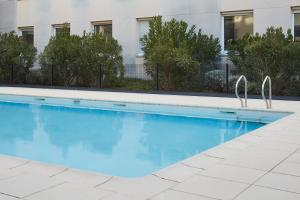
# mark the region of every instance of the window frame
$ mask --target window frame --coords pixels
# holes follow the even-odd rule
[[[52,26],[52,35],[55,36],[57,35],[57,29],[61,29],[65,27],[66,25],[68,29],[69,27],[70,33],[71,35],[71,24],[66,22],[67,23],[54,24],[50,25]]]
[[[30,32],[34,33],[32,34],[33,36],[32,43],[33,47],[35,43],[35,36],[34,38],[35,33],[34,30],[34,26],[21,26],[23,27],[18,27],[19,35],[19,36],[23,37],[23,32]]]
[[[253,18],[253,33],[251,34],[254,34],[254,11],[252,10],[239,10],[235,11],[222,11],[221,14],[221,36],[220,38],[221,50],[222,48],[221,52],[223,55],[227,55],[228,54],[228,50],[225,49],[225,17],[245,16],[252,16]]]
[[[300,38],[299,40],[296,40],[295,35],[295,23],[296,23],[295,21],[296,15],[300,15],[300,6],[296,6],[291,8],[292,12],[292,17],[291,22],[292,22],[291,26],[291,30],[293,37],[294,41],[296,42],[300,42]]]
[[[109,36],[113,37],[113,21],[111,20],[106,20],[102,21],[92,21],[91,24],[91,28],[93,33],[96,33],[96,26],[104,26],[111,25],[111,35]],[[104,33],[105,35],[105,32]]]
[[[140,38],[140,30],[139,23],[142,22],[146,22],[150,23],[150,21],[154,19],[153,15],[152,17],[142,17],[136,18],[136,42],[137,40],[136,45],[136,56],[138,57],[142,57],[144,56],[144,52],[141,47]]]

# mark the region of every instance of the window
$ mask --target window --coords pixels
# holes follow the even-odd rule
[[[34,46],[34,28],[32,27],[20,27],[19,29],[21,33],[21,35],[23,39],[24,40],[33,46]]]
[[[300,41],[300,13],[295,13],[294,16],[294,37],[295,41]]]
[[[138,43],[138,48],[137,53],[142,56],[144,53],[144,47],[141,41],[139,40],[142,38],[146,35],[148,34],[149,30],[149,22],[154,18],[139,18],[137,19],[138,33],[138,40],[137,45]]]
[[[230,15],[226,14],[224,17],[224,42],[225,50],[228,46],[228,42],[232,40],[232,41],[236,41],[241,38],[246,34],[248,33],[253,34],[253,14],[251,13],[239,13],[236,15]]]
[[[65,23],[63,24],[56,24],[52,25],[52,26],[54,30],[55,35],[57,35],[63,32],[63,31],[65,28],[69,35],[70,33],[70,25],[69,23]]]
[[[94,33],[103,33],[104,35],[112,37],[112,21],[99,21],[97,22],[92,22],[93,28],[94,29]]]

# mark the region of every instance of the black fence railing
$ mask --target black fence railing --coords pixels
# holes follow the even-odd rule
[[[99,70],[93,74],[93,77],[79,77],[78,74],[71,74],[75,72],[64,71],[60,71],[55,65],[51,65],[46,68],[41,69],[37,67],[27,70],[20,66],[16,65],[12,65],[8,67],[0,69],[0,84],[12,84],[16,85],[20,84],[24,85],[49,86],[58,86],[70,88],[71,87],[80,87],[109,89],[128,90],[151,91],[169,90],[164,87],[165,81],[161,74],[160,66],[158,64],[151,76],[147,73],[144,64],[127,64],[125,67],[124,78],[113,80],[111,84],[103,71],[103,66],[99,66]],[[189,82],[189,80],[184,80],[187,84],[179,87],[175,87],[170,90],[174,91],[197,92],[233,92],[232,83],[235,78],[233,74],[233,65],[225,64],[221,62],[217,62],[212,65],[204,67],[203,69],[199,70],[199,75]]]

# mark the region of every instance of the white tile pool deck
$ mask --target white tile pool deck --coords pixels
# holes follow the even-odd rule
[[[240,200],[300,200],[300,102],[292,101],[274,101],[274,111],[284,111],[293,112],[294,114],[247,134],[162,170],[146,177],[131,179],[115,177],[94,173],[79,171],[58,166],[54,166],[23,159],[0,155],[0,200],[15,200],[19,199],[28,200],[102,200],[208,200],[221,199],[227,200],[231,199]],[[123,93],[42,89],[18,88],[0,87],[0,94],[8,94],[86,99],[114,101],[196,106],[231,108],[239,108],[238,100],[230,98],[203,97]],[[251,100],[247,109],[265,110],[265,103],[261,100]]]

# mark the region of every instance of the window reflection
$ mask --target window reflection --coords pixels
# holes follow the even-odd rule
[[[294,35],[295,41],[300,41],[300,13],[296,14],[295,13],[295,18],[294,22],[295,20],[294,29]]]
[[[226,48],[227,50],[229,41],[236,41],[241,38],[246,34],[248,33],[253,34],[253,16],[252,14],[250,15],[245,15],[229,16],[225,16],[224,19],[224,32],[225,50]]]

